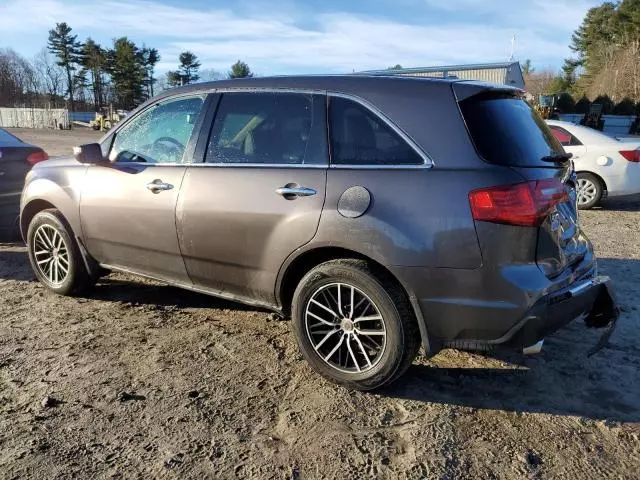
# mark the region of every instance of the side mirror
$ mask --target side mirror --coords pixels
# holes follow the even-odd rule
[[[100,163],[104,161],[104,159],[100,145],[97,143],[91,143],[74,147],[73,150],[74,157],[79,163],[86,164],[96,164]]]

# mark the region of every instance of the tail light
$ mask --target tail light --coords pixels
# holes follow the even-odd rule
[[[556,178],[547,179],[510,185],[493,187],[471,191],[469,195],[470,204],[474,220],[521,226],[537,226],[541,223],[557,204],[568,201],[568,194],[562,182]]]
[[[46,161],[49,157],[47,153],[43,151],[40,150],[30,154],[26,159],[27,162],[32,166],[42,161]]]
[[[633,150],[619,151],[619,152],[625,159],[631,162],[638,163],[640,162],[640,148],[638,149]]]

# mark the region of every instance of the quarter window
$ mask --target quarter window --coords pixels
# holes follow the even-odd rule
[[[161,102],[151,107],[135,118],[121,130],[116,133],[110,155],[111,161],[126,162],[167,163],[182,163],[185,150],[203,106],[203,97],[185,97]]]
[[[560,127],[556,126],[550,126],[552,133],[557,140],[564,146],[577,146],[582,144],[576,137],[566,130]]]
[[[339,97],[331,97],[330,102],[330,126],[332,157],[332,163],[336,164],[359,165],[419,165],[424,163],[422,157],[401,137],[385,122],[363,106],[353,101]]]
[[[326,163],[326,145],[323,125],[324,113],[322,107],[323,101],[321,96],[299,93],[289,93],[254,92],[250,93],[225,93],[221,98],[209,142],[206,158],[206,163],[243,164],[269,164],[273,165]]]

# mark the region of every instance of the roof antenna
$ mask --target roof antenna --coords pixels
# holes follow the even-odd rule
[[[509,59],[510,63],[514,61],[514,53],[515,49],[516,35],[513,35],[512,39],[511,40],[511,51]]]

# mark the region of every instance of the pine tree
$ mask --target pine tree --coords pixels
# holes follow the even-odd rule
[[[168,72],[167,73],[167,84],[169,87],[173,87],[182,86],[184,81],[183,77],[179,71],[170,71]]]
[[[74,87],[75,97],[78,102],[82,104],[86,104],[86,96],[85,94],[90,85],[88,81],[87,76],[88,70],[82,67],[74,77]]]
[[[72,28],[64,23],[57,23],[55,28],[49,31],[48,46],[49,51],[55,55],[58,59],[57,64],[65,69],[67,80],[67,91],[70,103],[70,110],[74,112],[74,96],[73,92],[74,88],[73,73],[76,69],[76,65],[80,63],[80,55],[81,43],[77,41],[77,35],[71,35]]]
[[[102,47],[89,37],[84,44],[82,50],[81,65],[91,73],[91,84],[93,95],[94,105],[97,112],[105,102],[104,81],[103,76],[105,72],[107,62],[106,53]]]
[[[146,73],[141,58],[140,51],[133,42],[126,37],[122,37],[115,40],[113,49],[108,52],[108,71],[111,76],[117,102],[120,107],[128,110],[134,108],[142,102],[145,98],[143,92],[143,86],[145,82]]]
[[[232,65],[231,69],[228,74],[229,78],[233,79],[253,77],[254,74],[252,73],[250,68],[246,62],[239,60],[234,64]]]
[[[197,73],[201,65],[198,60],[196,55],[189,51],[185,51],[179,55],[180,66],[179,67],[179,72],[182,78],[183,85],[189,84],[195,82],[199,79],[199,75]]]
[[[154,72],[155,66],[160,60],[160,56],[157,49],[153,48],[148,48],[144,45],[141,51],[142,58],[142,62],[145,69],[146,74],[145,85],[147,88],[147,97],[154,97],[154,85],[156,81],[154,77]]]

